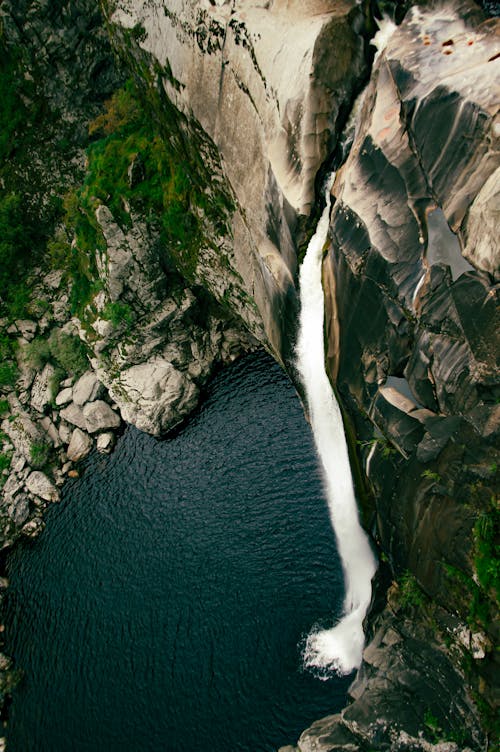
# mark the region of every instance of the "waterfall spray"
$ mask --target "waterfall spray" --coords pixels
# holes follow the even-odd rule
[[[324,301],[321,277],[322,253],[327,235],[329,222],[331,175],[326,188],[326,205],[308,249],[300,271],[301,314],[297,350],[297,367],[305,389],[309,413],[316,447],[324,473],[326,493],[331,521],[335,534],[343,569],[346,591],[341,619],[332,629],[315,631],[308,636],[304,652],[304,664],[326,678],[332,672],[347,674],[360,666],[364,644],[363,621],[371,600],[371,581],[376,569],[376,562],[367,537],[359,521],[341,413],[325,369],[324,336]]]

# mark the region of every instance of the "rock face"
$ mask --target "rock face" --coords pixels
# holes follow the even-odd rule
[[[194,274],[196,282],[208,289],[220,302],[225,296],[233,312],[238,314],[253,334],[283,363],[289,353],[289,318],[295,318],[296,299],[294,281],[296,266],[296,244],[293,236],[299,215],[309,213],[314,194],[314,180],[318,169],[333,147],[345,105],[354,94],[366,72],[364,38],[357,33],[364,23],[362,10],[353,2],[332,3],[324,1],[267,4],[245,0],[229,3],[204,4],[191,0],[167,3],[133,0],[106,4],[116,47],[131,58],[130,30],[139,30],[140,47],[161,73],[163,90],[183,118],[177,120],[209,164],[214,188],[220,181],[229,189],[235,206],[230,222],[230,234],[217,239],[215,252],[209,245],[200,253]],[[335,46],[336,57],[331,59],[328,50]]]
[[[98,312],[89,329],[81,329],[81,336],[86,339],[94,354],[92,361],[96,375],[85,375],[74,387],[72,400],[94,398],[87,388],[97,377],[105,384],[125,420],[154,435],[160,435],[181,421],[197,403],[200,388],[207,380],[217,363],[230,361],[243,350],[255,346],[255,342],[232,313],[219,310],[214,300],[196,288],[192,289],[174,272],[166,273],[162,262],[158,233],[134,215],[131,229],[127,233],[117,224],[108,208],[101,204],[96,214],[106,242],[106,250],[96,256],[103,288],[93,301]],[[65,419],[81,427],[81,416],[74,404],[60,412]],[[114,305],[118,314],[109,319],[108,312]]]
[[[499,429],[497,400],[498,378],[495,361],[499,330],[497,288],[490,273],[498,268],[500,249],[492,229],[498,183],[499,145],[498,103],[500,76],[497,45],[498,21],[485,22],[476,6],[463,4],[436,11],[413,8],[381,53],[364,96],[351,153],[335,178],[330,232],[331,244],[324,265],[330,372],[354,421],[362,460],[374,501],[369,520],[376,525],[378,539],[399,578],[409,569],[422,591],[447,613],[472,622],[494,642],[499,637],[491,585],[476,576],[481,566],[478,520],[493,514],[490,499],[497,489],[494,441]],[[409,653],[399,669],[386,672],[372,660],[378,649],[376,639],[366,650],[364,669],[365,692],[360,693],[361,677],[351,690],[356,702],[338,719],[323,722],[300,739],[299,750],[328,750],[338,741],[357,743],[348,719],[356,719],[363,742],[371,744],[375,738],[368,727],[382,687],[389,703],[393,677],[411,663]],[[494,706],[496,657],[491,648],[478,660],[470,644],[468,682],[486,705]],[[438,694],[422,668],[412,667],[412,708]],[[412,730],[403,706],[395,702],[388,714],[395,728]],[[446,618],[439,629],[450,638]],[[460,728],[460,715],[447,725]],[[478,601],[484,604],[483,616],[476,610]],[[452,660],[458,666],[460,649]],[[411,628],[403,641],[408,647]],[[426,652],[415,644],[412,650]]]
[[[457,751],[456,742],[436,740],[461,733],[465,744],[484,749],[488,717],[478,720],[477,704],[494,713],[498,631],[490,561],[497,521],[491,502],[497,488],[498,386],[493,354],[499,348],[497,312],[499,156],[498,21],[485,21],[478,7],[458,2],[436,10],[414,8],[380,54],[360,106],[351,153],[336,173],[330,239],[323,266],[328,370],[350,416],[366,486],[364,517],[386,558],[369,627],[371,631],[362,669],[351,688],[352,704],[340,714],[316,722],[288,752],[368,749]],[[367,8],[350,0],[264,1],[256,0],[102,0],[111,40],[146,95],[161,131],[180,153],[208,199],[224,204],[221,223],[205,215],[202,204],[189,207],[204,231],[195,255],[181,242],[165,241],[159,219],[121,196],[92,203],[92,230],[100,237],[82,261],[97,269],[90,301],[77,320],[71,307],[79,286],[68,289],[62,271],[33,270],[33,300],[44,299],[39,319],[12,321],[6,331],[22,345],[55,329],[77,335],[87,344],[91,369],[75,382],[69,373],[52,405],[50,366],[38,373],[20,358],[16,388],[6,387],[10,417],[2,421],[5,454],[11,462],[0,510],[0,533],[7,546],[21,533],[34,538],[44,526],[40,516],[66,475],[79,476],[72,465],[92,448],[110,452],[122,419],[159,436],[190,412],[214,367],[261,343],[293,372],[297,252],[318,181],[354,98],[367,75]],[[61,193],[85,168],[80,149],[87,141],[87,119],[119,82],[94,2],[18,3],[2,2],[0,43],[20,49],[28,73],[72,132],[51,121],[40,138],[33,164],[16,166],[33,206],[40,202],[46,220],[55,180]],[[141,154],[132,154],[124,180],[136,187],[146,180]],[[66,164],[53,164],[53,148],[63,137],[72,141]],[[48,469],[49,452],[63,469]]]

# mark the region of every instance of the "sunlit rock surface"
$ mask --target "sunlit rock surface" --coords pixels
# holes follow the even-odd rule
[[[234,198],[235,207],[230,222],[231,239],[220,237],[216,254],[208,243],[195,268],[195,278],[221,301],[225,279],[232,273],[231,306],[253,333],[283,363],[290,354],[289,330],[296,317],[297,305],[294,280],[296,269],[296,240],[294,236],[299,215],[308,215],[314,196],[314,181],[317,171],[333,147],[339,127],[366,72],[363,10],[350,0],[269,3],[248,1],[208,3],[191,0],[162,2],[127,0],[106,4],[116,47],[133,55],[128,39],[132,33],[161,79],[163,89],[182,116],[182,128],[188,130],[196,122],[198,130],[188,137],[208,141],[220,156],[220,169],[204,149],[204,160],[212,160],[213,190],[221,179]]]

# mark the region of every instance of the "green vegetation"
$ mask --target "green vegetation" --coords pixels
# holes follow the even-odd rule
[[[14,387],[17,377],[17,370],[16,366],[12,363],[0,363],[0,387]]]
[[[424,726],[424,732],[429,739],[435,744],[446,741],[453,741],[459,744],[464,744],[467,740],[467,732],[463,729],[458,731],[444,730],[441,725],[438,719],[431,710],[427,710],[424,714],[423,724]]]
[[[24,283],[27,272],[33,264],[33,259],[39,257],[43,250],[55,216],[60,215],[60,202],[54,197],[48,197],[43,208],[43,218],[40,213],[40,201],[33,201],[33,192],[38,189],[30,174],[33,162],[33,144],[38,143],[40,139],[39,127],[46,117],[44,97],[36,97],[35,83],[26,75],[21,49],[14,49],[4,44],[0,30],[0,147],[0,315],[6,315],[11,319],[24,316],[29,298],[29,291]]]
[[[34,467],[41,467],[47,463],[48,457],[50,449],[48,445],[44,443],[33,443],[30,448],[30,452],[31,462]]]
[[[434,472],[428,469],[426,469],[421,473],[421,477],[424,478],[428,479],[437,483],[441,482],[441,477],[438,472]]]
[[[15,345],[12,339],[11,339],[5,331],[0,332],[0,388],[5,387],[13,387],[17,378],[17,366],[15,361],[14,350]]]
[[[413,574],[407,570],[403,574],[400,581],[400,605],[404,608],[421,608],[425,606],[427,602],[427,597],[422,590]]]
[[[194,277],[199,251],[205,242],[205,223],[210,223],[219,233],[227,230],[227,216],[232,207],[225,194],[205,190],[210,180],[204,184],[200,174],[200,165],[192,166],[178,138],[175,143],[172,134],[164,135],[159,125],[144,106],[133,83],[129,82],[107,102],[103,113],[91,123],[89,131],[96,139],[88,149],[88,169],[83,185],[67,195],[64,201],[65,223],[77,240],[74,244],[59,230],[49,243],[48,247],[51,258],[58,263],[63,262],[73,283],[71,302],[73,312],[81,314],[97,287],[96,249],[105,250],[105,242],[95,216],[95,210],[101,204],[108,206],[118,224],[125,230],[131,226],[132,221],[128,210],[129,206],[138,211],[146,220],[160,229],[162,245],[175,260],[183,274],[191,281]]]
[[[134,322],[135,318],[134,312],[128,304],[118,301],[116,302],[111,302],[107,304],[101,314],[101,317],[111,322],[115,328],[124,323],[129,326]]]
[[[492,497],[490,508],[481,514],[476,521],[473,530],[474,554],[473,552],[475,570],[480,588],[487,594],[498,607],[500,603],[500,510]]]
[[[11,454],[4,453],[0,453],[0,473],[2,473],[4,469],[8,469],[10,467],[11,459]]]
[[[76,378],[84,373],[88,367],[87,351],[85,345],[78,336],[68,334],[59,329],[53,329],[48,338],[37,337],[25,347],[25,357],[30,366],[38,370],[42,369],[46,363],[50,363],[65,374],[70,374]]]
[[[364,441],[357,441],[356,443],[361,447],[368,447],[372,448],[374,445],[381,451],[381,455],[384,459],[388,459],[392,456],[398,453],[396,448],[392,445],[389,439],[385,435],[380,434],[372,439]]]

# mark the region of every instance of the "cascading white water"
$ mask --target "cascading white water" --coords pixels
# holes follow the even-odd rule
[[[328,230],[332,177],[327,183],[326,194],[327,203],[309,246],[300,271],[300,289],[301,307],[299,335],[297,349],[297,367],[305,389],[314,439],[324,472],[326,492],[330,515],[343,568],[346,592],[341,620],[331,629],[314,631],[308,636],[304,652],[304,664],[318,672],[320,676],[327,678],[329,673],[347,674],[361,665],[364,637],[362,623],[371,600],[371,581],[376,569],[376,561],[367,537],[359,522],[358,513],[340,409],[325,370],[324,335],[324,301],[321,277],[322,253]]]

